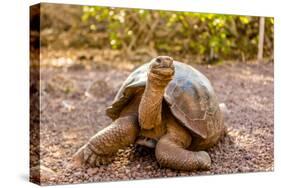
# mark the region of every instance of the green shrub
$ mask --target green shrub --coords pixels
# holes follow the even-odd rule
[[[159,53],[184,55],[188,54],[193,55],[197,55],[208,58],[224,58],[222,59],[238,58],[244,60],[255,58],[257,53],[259,29],[259,17],[239,16],[212,14],[195,13],[164,11],[156,11],[137,9],[111,8],[105,7],[100,7],[84,6],[82,20],[89,23],[92,32],[99,33],[106,33],[108,42],[104,46],[131,52],[142,47],[150,49],[154,49]],[[264,51],[265,56],[271,56],[273,49],[273,28],[274,22],[273,18],[266,18],[265,39]]]

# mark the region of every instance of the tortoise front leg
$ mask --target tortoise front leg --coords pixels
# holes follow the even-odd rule
[[[81,165],[87,163],[91,164],[93,166],[97,166],[109,163],[113,158],[113,157],[119,149],[126,147],[134,143],[137,137],[139,130],[138,123],[136,115],[128,115],[130,116],[121,117],[116,120],[110,125],[96,134],[82,147],[78,150],[74,156],[74,161],[76,165]]]
[[[192,138],[186,129],[180,125],[178,125],[176,121],[170,115],[167,126],[168,130],[167,134],[160,138],[156,146],[155,154],[158,162],[161,166],[170,168],[172,169],[189,171],[201,169],[204,170],[209,169],[211,164],[211,159],[207,152],[203,151],[190,151],[186,149],[191,143]]]

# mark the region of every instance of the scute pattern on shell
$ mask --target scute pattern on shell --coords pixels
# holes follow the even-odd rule
[[[211,126],[207,126],[207,121],[206,116],[211,117],[212,122],[222,117],[215,93],[208,79],[201,73],[199,71],[188,65],[180,62],[174,61],[175,70],[175,74],[172,81],[167,86],[164,95],[165,101],[169,104],[171,112],[176,118],[180,122],[197,136],[201,138],[206,139],[213,134],[220,134],[223,125],[216,125],[213,122]],[[112,105],[107,110],[107,115],[113,119],[118,118],[121,111],[126,105],[129,100],[134,94],[134,90],[139,87],[145,87],[147,79],[147,73],[149,69],[149,63],[148,63],[141,66],[131,73],[123,84],[118,92]],[[221,121],[217,121],[217,123],[221,123]]]

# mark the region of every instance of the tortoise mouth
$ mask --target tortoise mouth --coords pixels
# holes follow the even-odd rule
[[[152,73],[163,76],[172,76],[174,73],[174,69],[170,67],[153,67],[151,71]]]

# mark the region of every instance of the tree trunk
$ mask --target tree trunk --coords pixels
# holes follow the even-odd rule
[[[260,17],[259,28],[259,37],[258,52],[257,56],[258,62],[262,62],[263,60],[263,53],[264,39],[264,35],[265,23],[265,19],[264,17]]]

